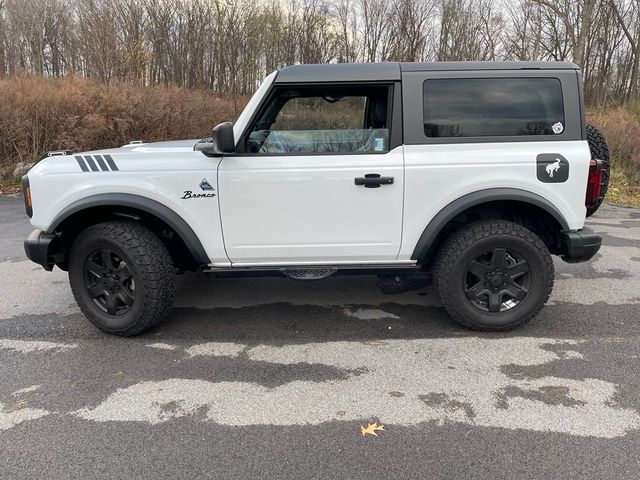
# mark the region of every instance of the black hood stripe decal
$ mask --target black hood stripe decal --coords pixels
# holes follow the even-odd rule
[[[75,158],[80,167],[83,172],[88,172],[89,170],[82,156],[75,156]]]
[[[102,171],[107,171],[109,170],[101,155],[95,155],[95,159],[97,162],[99,166]]]
[[[105,155],[105,158],[111,168],[112,171],[117,171],[119,170],[116,164],[110,155]]]
[[[85,160],[91,169],[91,170],[95,172],[99,171],[99,169],[95,162],[93,160],[92,156],[86,155],[88,156],[84,156]]]
[[[118,167],[113,159],[110,155],[95,155],[93,156],[89,155],[81,156],[74,156],[83,173],[84,172],[97,172],[101,171],[105,172],[114,171],[119,171]]]

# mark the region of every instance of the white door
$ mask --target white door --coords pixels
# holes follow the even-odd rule
[[[403,198],[403,150],[401,145],[389,151],[389,87],[365,88],[365,89],[337,87],[322,90],[286,88],[276,90],[262,108],[239,154],[225,157],[219,166],[218,187],[225,247],[229,259],[235,264],[325,264],[394,262],[398,255],[401,241]]]

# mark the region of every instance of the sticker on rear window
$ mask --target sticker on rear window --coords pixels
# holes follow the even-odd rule
[[[560,122],[556,122],[552,127],[553,132],[556,134],[560,134],[564,131],[564,127],[562,123]]]
[[[374,151],[378,152],[384,150],[384,138],[375,138],[374,141]]]

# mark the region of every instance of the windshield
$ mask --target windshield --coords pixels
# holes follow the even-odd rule
[[[250,119],[251,114],[258,106],[263,97],[269,89],[278,72],[276,70],[266,77],[258,89],[251,98],[237,119],[234,123],[234,136],[236,140],[241,136]]]

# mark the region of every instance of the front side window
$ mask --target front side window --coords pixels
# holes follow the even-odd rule
[[[373,87],[279,88],[253,126],[246,141],[245,151],[257,154],[294,154],[351,153],[378,153],[388,151],[389,126],[388,113],[389,86]]]
[[[436,79],[426,80],[423,85],[424,117],[424,134],[430,138],[455,137],[516,136],[561,135],[565,129],[561,82],[556,78],[500,78],[466,79]]]

